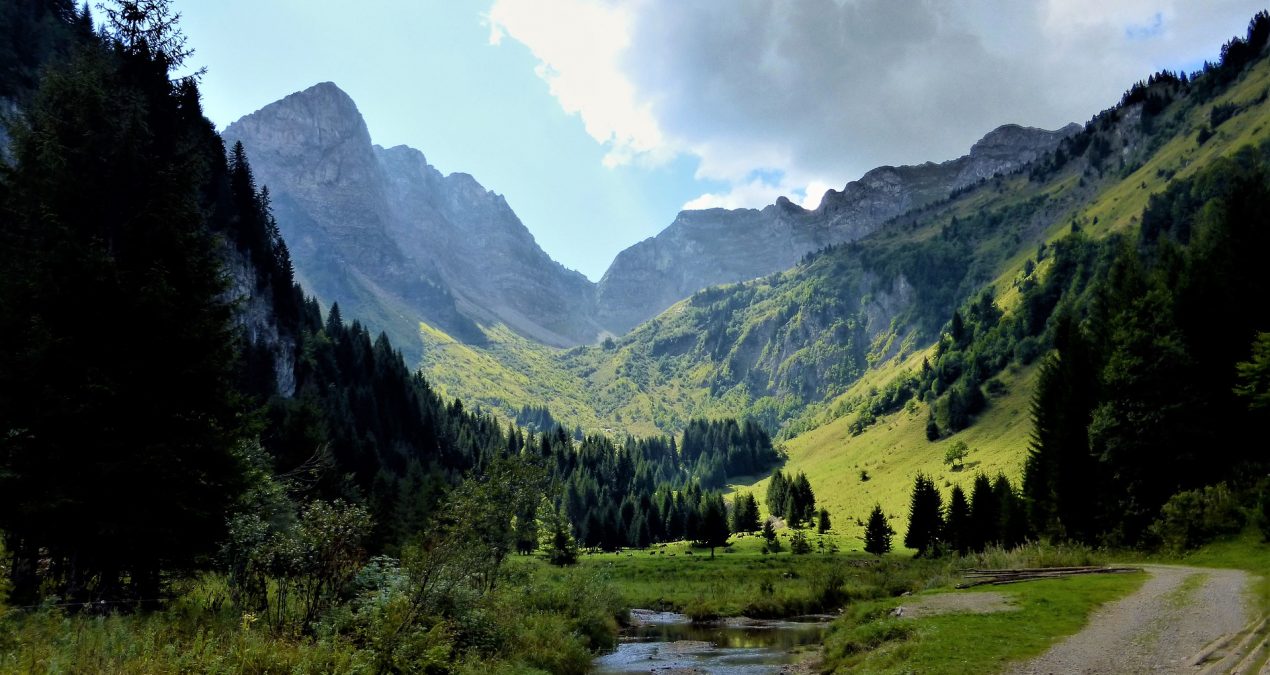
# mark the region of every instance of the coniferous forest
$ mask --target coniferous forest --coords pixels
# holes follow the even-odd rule
[[[1258,260],[1270,246],[1270,140],[1245,144],[1166,174],[1124,227],[1106,228],[1069,205],[1097,204],[1139,168],[1110,158],[1174,147],[1214,148],[1255,104],[1229,94],[1267,61],[1270,16],[1263,12],[1198,73],[1159,72],[1024,169],[979,182],[885,224],[877,237],[809,253],[791,275],[807,298],[847,287],[838,272],[905,280],[917,303],[888,320],[915,326],[900,349],[863,342],[864,300],[835,298],[820,308],[852,307],[828,329],[849,344],[836,375],[875,378],[851,390],[809,381],[834,393],[817,407],[834,449],[885,437],[871,461],[839,464],[832,453],[797,464],[772,419],[685,414],[682,426],[658,435],[582,428],[541,401],[516,401],[511,413],[468,405],[428,379],[371,321],[308,294],[279,227],[281,214],[242,142],[227,145],[203,111],[200,75],[171,0],[112,0],[94,11],[66,0],[15,0],[0,4],[0,529],[0,672],[587,672],[638,630],[642,608],[705,624],[741,614],[756,620],[817,615],[814,639],[772,664],[804,659],[817,670],[951,670],[946,654],[963,655],[965,637],[903,615],[912,594],[949,593],[969,568],[1088,568],[1110,561],[1197,554],[1194,562],[1270,574],[1270,455],[1259,440],[1270,416],[1270,284]],[[1027,620],[982,625],[1012,633],[962,660],[974,670],[1040,654],[1049,644],[1020,642],[1022,626],[1044,640],[1074,633],[1096,606],[1135,591],[1142,574],[1019,590],[1010,602]],[[798,330],[759,339],[723,319],[784,281],[776,278],[698,291],[676,310],[708,322],[698,341],[743,379],[740,348],[829,350],[798,344]],[[1013,400],[1029,435],[1006,464],[965,444]],[[1248,581],[1256,612],[1270,607],[1264,583]],[[843,494],[868,500],[871,511],[840,512]],[[1130,123],[1143,140],[1113,151]],[[1061,226],[1053,237],[1031,224],[1047,218]]]

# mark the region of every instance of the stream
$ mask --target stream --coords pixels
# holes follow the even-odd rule
[[[637,625],[623,631],[617,650],[595,659],[595,673],[627,673],[671,670],[679,672],[720,673],[742,675],[781,672],[783,668],[799,661],[798,648],[819,645],[826,628],[825,617],[772,621],[745,619],[734,619],[708,624],[694,624],[681,614],[633,610],[631,614]]]

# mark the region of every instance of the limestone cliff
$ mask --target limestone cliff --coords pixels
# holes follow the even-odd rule
[[[1081,129],[1075,123],[1055,132],[1012,125],[997,128],[971,147],[969,154],[947,162],[873,169],[840,191],[828,190],[817,210],[805,210],[783,198],[763,209],[684,211],[662,232],[621,252],[598,284],[598,320],[615,333],[623,333],[701,288],[759,277],[791,267],[805,254],[829,245],[860,239],[898,215],[947,197],[950,193],[1001,173],[1012,172],[1055,148],[1063,138]]]

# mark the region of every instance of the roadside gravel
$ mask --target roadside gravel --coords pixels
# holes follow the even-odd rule
[[[1014,675],[1036,675],[1086,673],[1198,673],[1205,667],[1191,664],[1205,647],[1219,638],[1240,632],[1253,618],[1248,600],[1251,577],[1244,571],[1157,565],[1149,565],[1144,568],[1152,575],[1137,593],[1101,608],[1082,631],[1061,641],[1040,657],[1006,670]]]

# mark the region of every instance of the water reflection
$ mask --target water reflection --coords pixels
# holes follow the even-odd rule
[[[796,649],[820,644],[825,628],[823,623],[791,621],[693,625],[685,621],[642,624],[625,632],[617,650],[596,660],[596,672],[603,673],[649,672],[653,670],[678,669],[699,672],[743,675],[775,672],[797,660]]]

